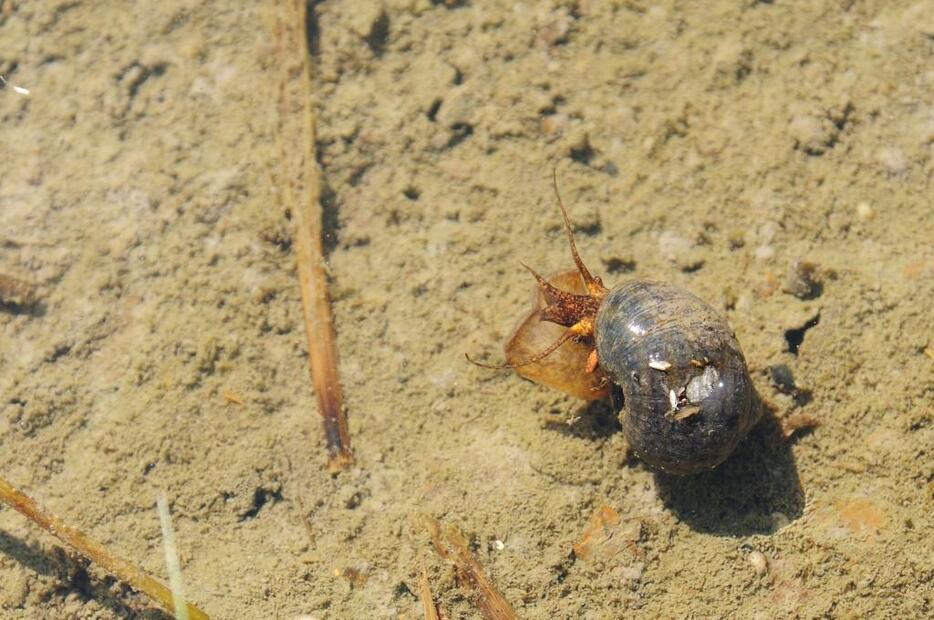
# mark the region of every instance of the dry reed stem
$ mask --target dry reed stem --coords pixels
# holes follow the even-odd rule
[[[494,586],[470,551],[467,541],[459,530],[454,526],[449,524],[443,527],[437,520],[426,517],[425,521],[435,550],[444,559],[452,562],[456,570],[458,582],[471,588],[475,593],[474,602],[487,620],[518,620],[514,610]]]
[[[282,55],[294,49],[299,50],[302,85],[300,110],[304,117],[304,201],[300,199],[301,191],[294,181],[289,183],[291,190],[283,191],[283,196],[292,213],[295,224],[295,245],[309,356],[309,369],[322,419],[329,458],[328,468],[333,474],[353,464],[349,432],[343,404],[343,395],[338,373],[334,326],[328,291],[321,227],[320,186],[315,153],[316,147],[315,116],[312,102],[311,55],[306,34],[308,4],[302,0],[284,0],[290,7],[288,23],[284,29],[280,21],[276,28]],[[287,85],[293,75],[294,64],[286,59],[282,64],[284,72],[280,89],[280,115],[277,140],[280,148],[280,160],[285,178],[290,179],[282,136],[290,109]]]
[[[428,580],[427,574],[423,566],[420,572],[419,581],[419,596],[423,609],[425,620],[440,620],[437,606],[433,598]]]
[[[138,567],[114,555],[101,545],[87,537],[84,533],[68,525],[59,518],[42,510],[33,499],[0,478],[0,500],[1,500],[111,574],[134,589],[144,594],[169,613],[174,613],[174,605],[171,591],[160,582],[147,575]],[[187,604],[189,616],[192,620],[208,620],[209,616],[204,612],[193,605]]]

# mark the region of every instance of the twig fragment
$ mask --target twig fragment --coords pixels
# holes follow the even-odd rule
[[[308,4],[302,0],[284,0],[290,7],[289,22],[284,28],[280,22],[277,26],[281,54],[297,49],[300,56],[299,64],[302,82],[300,110],[304,117],[304,200],[301,200],[302,190],[291,181],[291,191],[285,190],[283,194],[295,221],[295,247],[308,346],[310,372],[319,409],[322,417],[331,473],[343,470],[353,463],[349,432],[343,404],[343,397],[337,366],[337,352],[333,319],[328,291],[321,227],[320,186],[315,154],[316,146],[315,116],[312,104],[311,53],[305,31],[308,15]],[[286,168],[288,161],[282,139],[291,109],[287,85],[294,74],[295,64],[286,60],[282,64],[284,72],[280,88],[278,140],[284,178],[293,179]]]
[[[437,520],[427,517],[425,521],[435,551],[444,559],[453,563],[457,573],[457,579],[459,583],[472,589],[475,593],[474,602],[486,620],[517,620],[517,616],[510,605],[495,587],[471,552],[467,541],[457,527],[449,524],[443,527]]]
[[[174,612],[172,593],[166,586],[144,573],[139,567],[114,555],[100,544],[92,540],[79,530],[68,525],[61,519],[45,511],[30,497],[0,478],[0,500],[15,509],[37,525],[44,529],[114,576],[134,589],[146,595],[155,603],[170,613]],[[209,616],[194,605],[186,604],[190,620],[208,620]]]
[[[420,572],[419,581],[419,596],[422,606],[425,620],[440,620],[438,608],[433,598],[430,587],[426,571],[423,566]]]
[[[30,91],[27,89],[8,82],[3,75],[0,75],[0,89],[4,88],[9,84],[15,93],[25,96],[30,95]]]
[[[780,432],[784,440],[789,440],[800,431],[810,430],[820,426],[820,420],[812,415],[801,412],[797,412],[780,419]]]

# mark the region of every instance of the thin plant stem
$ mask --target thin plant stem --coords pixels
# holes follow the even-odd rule
[[[134,589],[146,595],[155,603],[169,613],[174,613],[174,605],[171,591],[164,585],[146,574],[137,566],[114,555],[104,547],[79,530],[66,524],[63,520],[45,511],[30,497],[0,477],[0,500],[18,511],[34,523],[76,550],[82,555]],[[186,604],[190,620],[208,620],[209,616],[194,605]]]
[[[188,613],[180,564],[177,552],[173,527],[167,499],[164,493],[160,493],[157,499],[157,509],[159,516],[162,533],[163,544],[165,555],[176,620],[191,620]]]

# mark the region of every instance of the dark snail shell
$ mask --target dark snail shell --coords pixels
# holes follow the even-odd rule
[[[666,283],[634,280],[610,290],[598,311],[595,330],[595,341],[600,367],[623,392],[624,400],[620,418],[624,433],[631,447],[640,458],[656,468],[675,474],[691,474],[713,468],[725,459],[759,419],[761,411],[739,344],[730,328],[712,307],[687,291]]]

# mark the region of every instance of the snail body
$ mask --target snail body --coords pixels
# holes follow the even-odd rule
[[[619,416],[624,434],[634,453],[652,467],[671,474],[688,475],[711,469],[724,461],[760,418],[761,408],[738,341],[726,322],[709,304],[685,290],[667,283],[642,280],[630,281],[609,289],[585,267],[576,249],[566,210],[557,196],[576,269],[545,278],[529,269],[538,282],[535,306],[521,321],[505,346],[506,364],[491,368],[514,368],[518,374],[541,384],[590,401],[623,392]]]

